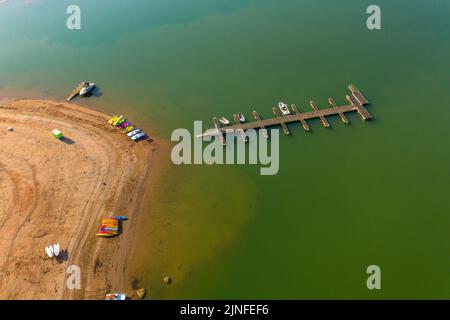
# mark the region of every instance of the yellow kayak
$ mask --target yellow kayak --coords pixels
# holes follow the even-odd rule
[[[100,237],[113,237],[119,234],[100,233],[95,234]]]
[[[110,123],[108,124],[112,124],[116,121],[117,121],[119,116],[116,115],[114,116],[106,122]]]
[[[133,126],[129,126],[123,130],[123,134],[124,132],[125,134],[130,132],[136,128]]]

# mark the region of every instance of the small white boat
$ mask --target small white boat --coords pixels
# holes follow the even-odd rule
[[[132,131],[128,133],[127,134],[129,138],[130,136],[130,138],[141,131],[139,128],[137,128]]]
[[[139,131],[139,132],[131,137],[131,138],[133,141],[137,141],[145,136],[145,133],[141,131]]]
[[[60,250],[60,244],[58,243],[56,243],[53,247],[54,256],[56,257],[59,256]]]
[[[51,258],[54,256],[53,248],[51,245],[47,247],[45,247],[46,254]]]
[[[278,106],[280,110],[283,114],[284,115],[290,115],[291,113],[288,107],[288,105],[282,102],[280,102],[279,101]]]
[[[246,121],[245,117],[242,113],[238,113],[238,117],[240,122],[243,123]]]
[[[227,125],[231,122],[229,120],[224,117],[221,117],[219,120],[219,122],[223,124],[223,125]]]
[[[82,96],[83,96],[93,91],[95,87],[95,83],[89,83],[87,84],[80,90],[79,95]]]

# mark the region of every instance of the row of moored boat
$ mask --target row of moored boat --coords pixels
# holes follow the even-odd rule
[[[282,102],[279,102],[278,104],[278,108],[279,108],[283,115],[290,115],[291,113],[291,111],[289,109],[287,104]],[[221,117],[220,119],[219,117],[219,122],[225,126],[230,124],[230,122],[227,118],[223,117]],[[239,118],[240,123],[242,123],[246,122],[245,116],[241,113],[238,113],[237,116],[238,120]]]
[[[122,130],[122,132],[128,136],[131,140],[136,141],[143,139],[146,135],[144,131],[140,129],[133,124],[126,118],[122,115],[118,116],[113,116],[110,120],[109,118],[108,123]]]

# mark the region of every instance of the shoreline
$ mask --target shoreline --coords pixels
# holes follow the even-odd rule
[[[0,217],[0,232],[8,235],[0,240],[0,245],[10,249],[0,256],[0,299],[102,299],[106,292],[123,292],[133,298],[134,290],[128,270],[130,259],[138,238],[137,230],[142,214],[143,204],[151,200],[150,185],[157,185],[158,171],[168,144],[163,140],[132,142],[116,128],[106,124],[108,114],[70,103],[47,100],[23,99],[10,102],[0,102],[0,147],[9,152],[0,158],[0,176],[9,177],[10,183],[3,186],[6,190],[0,198]],[[101,218],[112,214],[129,216],[129,220],[124,223],[123,233],[116,238],[106,239],[95,236]],[[63,249],[67,249],[68,255],[65,260],[58,262],[44,258],[44,246],[59,240]],[[66,267],[77,264],[81,272],[81,290],[66,289]],[[68,138],[66,144],[51,137],[49,130],[54,127],[61,128]],[[13,133],[6,130],[7,126],[15,127]],[[22,195],[18,189],[26,189]]]

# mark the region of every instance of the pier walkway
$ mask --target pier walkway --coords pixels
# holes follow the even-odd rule
[[[264,129],[264,137],[268,134],[266,128],[279,125],[281,126],[285,134],[289,134],[289,130],[285,124],[298,121],[306,131],[310,131],[306,120],[317,118],[320,119],[324,127],[331,127],[325,117],[333,115],[339,115],[343,123],[349,123],[344,113],[356,111],[363,120],[370,120],[372,116],[365,107],[369,102],[360,91],[353,85],[349,85],[350,95],[345,96],[349,103],[348,105],[338,106],[333,99],[329,98],[331,108],[321,109],[311,100],[310,104],[314,111],[300,113],[296,107],[292,104],[292,110],[293,114],[289,115],[281,115],[278,109],[274,108],[272,110],[276,118],[266,119],[262,119],[256,111],[252,111],[255,121],[246,123],[240,123],[235,119],[236,125],[220,126],[219,122],[214,120],[215,130],[209,130],[199,136],[214,136],[226,134],[228,132],[240,132],[241,136],[245,130],[252,129]]]

